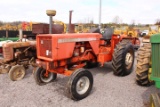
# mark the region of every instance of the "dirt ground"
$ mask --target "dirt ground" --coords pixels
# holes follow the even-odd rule
[[[132,73],[128,76],[122,77],[118,77],[114,75],[113,74],[111,66],[111,63],[107,63],[106,62],[105,67],[101,68],[100,67],[92,69],[88,69],[92,72],[94,79],[94,83],[92,91],[90,95],[86,98],[82,100],[78,101],[74,101],[66,97],[65,92],[66,84],[69,78],[70,77],[65,77],[61,75],[58,75],[58,77],[56,81],[48,84],[46,85],[40,86],[36,84],[32,74],[32,68],[29,68],[26,75],[24,79],[19,81],[11,81],[8,76],[8,74],[0,74],[0,107],[148,107],[149,105],[149,98],[150,94],[159,91],[153,86],[148,87],[144,87],[138,86],[135,82],[135,68],[134,68]]]

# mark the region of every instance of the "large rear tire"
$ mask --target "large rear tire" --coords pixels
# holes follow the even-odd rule
[[[152,81],[151,81],[149,77],[150,73],[149,71],[151,59],[151,44],[149,43],[147,43],[145,44],[139,48],[138,52],[137,53],[137,62],[136,77],[136,81],[138,85],[143,86],[149,86],[154,82]]]
[[[132,43],[128,40],[122,40],[121,42],[117,44],[115,49],[114,50],[112,62],[112,67],[115,75],[120,76],[124,76],[129,75],[132,71],[133,66],[134,62],[134,49]]]
[[[75,100],[80,100],[88,96],[90,93],[92,89],[93,83],[93,78],[92,74],[87,70],[82,68],[80,69],[79,69],[75,71],[74,72],[71,76],[67,84],[67,96],[72,99]]]

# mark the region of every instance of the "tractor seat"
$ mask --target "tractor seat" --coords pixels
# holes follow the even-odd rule
[[[100,39],[102,40],[110,40],[113,34],[113,29],[108,27],[104,29],[104,33],[102,34],[103,38]]]
[[[92,28],[87,32],[90,33],[101,33],[99,28]]]

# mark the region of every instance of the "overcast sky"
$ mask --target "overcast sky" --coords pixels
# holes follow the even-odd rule
[[[1,0],[0,3],[0,20],[3,21],[7,22],[14,21],[23,21],[44,22],[49,22],[48,16],[46,14],[46,10],[49,9],[55,9],[57,12],[56,17],[55,15],[54,19],[60,20],[66,23],[70,22],[69,21],[69,10],[73,10],[72,22],[74,23],[83,22],[88,22],[89,20],[93,20],[95,24],[99,22],[99,0],[5,0]],[[102,2],[102,17],[101,22],[104,23],[113,22],[114,17],[116,16],[120,16],[119,17],[123,23],[126,23],[131,24],[134,20],[136,23],[147,24],[147,23],[152,24],[156,22],[156,19],[160,19],[160,0],[101,0]]]

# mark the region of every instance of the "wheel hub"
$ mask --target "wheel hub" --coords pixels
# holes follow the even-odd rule
[[[126,55],[125,62],[126,66],[128,66],[133,62],[133,58],[132,54],[128,52]]]
[[[46,74],[46,71],[44,70],[42,71],[41,72],[40,77],[43,82],[47,83],[53,79],[53,73],[49,72],[47,76]]]
[[[19,69],[15,70],[14,77],[16,78],[20,78],[23,74],[23,73],[20,69],[18,70]]]
[[[83,94],[88,90],[90,82],[88,78],[85,76],[84,76],[80,78],[77,83],[76,88],[78,94]]]

